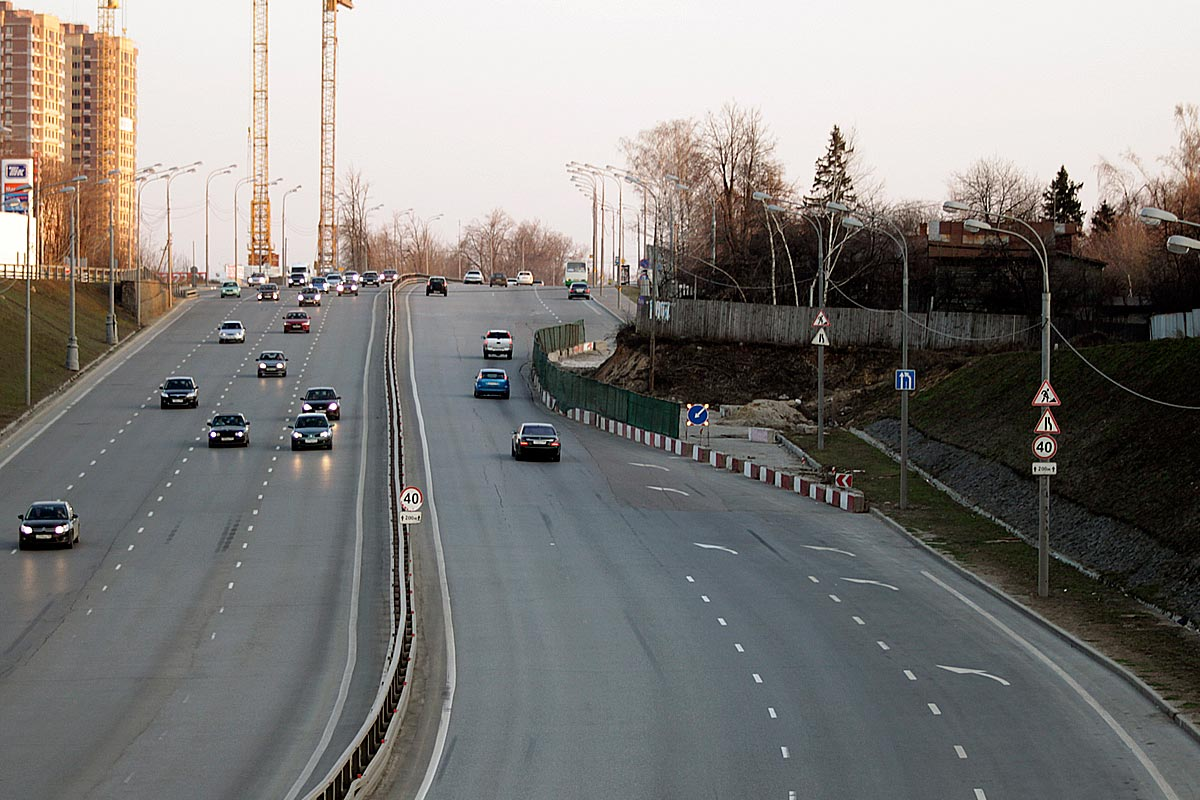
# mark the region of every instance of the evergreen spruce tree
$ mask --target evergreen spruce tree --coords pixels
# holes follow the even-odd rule
[[[814,182],[810,196],[805,197],[806,204],[824,208],[825,202],[834,201],[853,207],[857,201],[852,179],[849,173],[849,161],[854,151],[843,136],[838,125],[833,125],[826,152],[816,163]]]
[[[1043,218],[1058,223],[1074,223],[1082,226],[1083,212],[1078,196],[1078,191],[1083,187],[1082,183],[1072,183],[1064,166],[1060,166],[1060,170],[1043,195]]]
[[[1093,232],[1102,234],[1112,230],[1116,223],[1116,210],[1105,199],[1096,210],[1091,214],[1091,227]]]

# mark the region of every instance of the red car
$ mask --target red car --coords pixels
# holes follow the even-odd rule
[[[290,311],[285,314],[283,324],[285,333],[296,331],[297,332],[310,333],[310,318],[306,311]]]

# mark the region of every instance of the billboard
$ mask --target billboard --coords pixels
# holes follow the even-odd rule
[[[29,203],[29,191],[16,191],[17,187],[33,183],[34,175],[33,159],[4,159],[0,164],[0,169],[3,175],[3,202],[2,207],[4,212],[25,213]]]

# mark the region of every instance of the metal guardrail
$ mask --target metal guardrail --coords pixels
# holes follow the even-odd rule
[[[366,720],[335,765],[305,800],[338,800],[361,797],[378,781],[386,755],[395,739],[407,708],[414,655],[412,595],[412,568],[408,526],[398,524],[399,495],[404,483],[404,472],[400,390],[396,369],[396,335],[395,290],[404,284],[425,279],[423,275],[409,274],[398,277],[389,290],[385,344],[385,381],[388,412],[389,440],[389,510],[392,545],[392,610],[393,628],[389,659],[378,695]]]

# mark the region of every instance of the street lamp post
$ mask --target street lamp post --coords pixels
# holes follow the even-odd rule
[[[76,285],[78,269],[78,239],[77,220],[80,191],[78,185],[62,187],[59,192],[73,194],[71,209],[70,227],[71,277],[69,296],[69,331],[67,345],[66,362],[65,366],[67,370],[76,371],[80,370],[78,347],[78,341],[76,335]]]
[[[1049,281],[1049,260],[1045,244],[1030,223],[1007,214],[997,214],[996,216],[1024,226],[1029,232],[1029,237],[1013,230],[996,227],[980,219],[966,219],[963,227],[969,232],[991,232],[1012,236],[1024,242],[1039,260],[1043,275],[1041,334],[1041,371],[1042,385],[1048,384],[1050,379],[1050,355],[1051,295]],[[1050,475],[1040,475],[1039,481],[1038,595],[1045,598],[1049,592],[1049,511]],[[984,212],[957,201],[945,201],[942,208],[948,212],[964,212],[986,216]]]
[[[171,221],[171,185],[175,179],[183,175],[196,172],[194,164],[186,167],[177,168],[169,173],[166,182],[166,216],[167,238],[167,295],[168,309],[173,305],[173,241]]]
[[[233,203],[234,214],[233,219],[233,251],[234,279],[237,280],[238,252],[238,224],[239,220],[238,209],[238,190],[244,185],[253,182],[254,178],[251,176],[240,179],[235,185]]]
[[[109,214],[108,227],[109,249],[109,307],[106,317],[106,343],[110,346],[116,345],[118,341],[117,320],[115,310],[115,273],[116,269],[114,231],[114,202],[115,192],[109,192]],[[108,184],[114,177],[119,182],[121,171],[119,168],[108,171],[107,177],[97,183],[101,184]]]
[[[28,408],[32,405],[31,392],[31,365],[32,333],[31,326],[32,266],[30,262],[31,246],[31,218],[34,213],[33,195],[34,189],[33,184],[25,184],[17,187],[14,191],[18,193],[26,193],[25,211],[26,217],[25,285],[25,403]]]
[[[424,221],[422,226],[426,233],[424,246],[425,256],[425,274],[429,275],[429,258],[431,247],[428,234],[428,225],[434,221],[440,219],[445,215],[439,212],[428,220]]]
[[[146,174],[139,179],[140,183],[137,194],[137,209],[136,213],[138,217],[137,236],[138,261],[135,266],[136,272],[135,281],[136,293],[136,324],[140,330],[142,323],[142,267],[140,263],[140,214],[141,194],[146,185],[160,179],[169,178],[169,173]]]
[[[381,203],[377,205],[365,210],[362,219],[362,229],[359,233],[361,241],[356,249],[354,261],[355,269],[361,273],[364,269],[362,262],[362,256],[365,250],[365,252],[369,266],[370,255],[369,250],[370,244],[368,230],[368,217],[371,212],[385,208],[385,204]]]
[[[208,285],[210,278],[210,258],[209,251],[210,237],[209,233],[210,223],[209,217],[210,185],[212,180],[217,176],[230,173],[237,168],[237,164],[231,164],[226,167],[210,172],[206,178],[205,187],[205,285]]]
[[[287,196],[299,190],[303,187],[298,185],[284,193],[282,200],[281,225],[282,251],[282,268],[285,278],[289,265],[287,254],[286,210]]]

